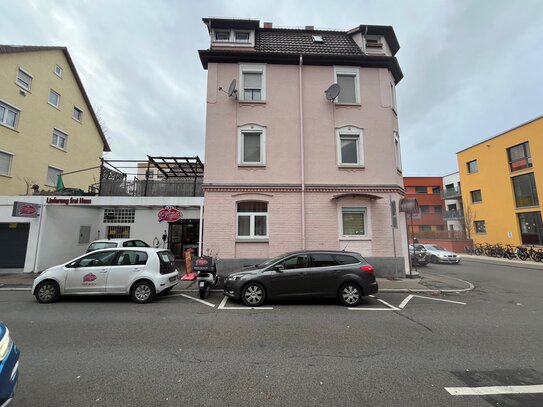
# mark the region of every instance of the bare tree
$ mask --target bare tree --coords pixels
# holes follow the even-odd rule
[[[463,228],[466,233],[466,238],[471,240],[471,236],[474,231],[474,221],[476,217],[476,212],[472,209],[471,205],[464,208]]]

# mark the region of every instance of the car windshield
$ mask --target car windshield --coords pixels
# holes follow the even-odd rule
[[[103,249],[112,248],[118,247],[116,242],[93,242],[89,247],[87,251],[91,251]]]

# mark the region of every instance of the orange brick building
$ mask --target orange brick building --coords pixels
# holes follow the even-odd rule
[[[418,202],[421,214],[413,215],[413,233],[415,237],[421,236],[440,235],[432,232],[444,232],[447,230],[446,223],[443,218],[444,204],[441,194],[442,188],[442,177],[404,177],[404,183],[407,198],[416,198]],[[408,218],[408,236],[411,236],[411,220]]]

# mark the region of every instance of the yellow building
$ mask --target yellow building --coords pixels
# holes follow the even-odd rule
[[[499,243],[515,245],[543,245],[543,234],[542,211],[538,194],[543,192],[543,116],[539,117],[457,153],[457,155],[466,223],[471,226],[472,236],[475,243]]]
[[[100,158],[104,151],[110,151],[107,141],[67,49],[62,47],[10,46],[0,45],[0,195],[17,195],[32,194],[32,185],[38,185],[40,190],[55,190],[59,174],[66,174],[62,178],[65,187],[87,190],[89,186],[99,181],[99,168],[86,171],[74,172],[100,166]]]

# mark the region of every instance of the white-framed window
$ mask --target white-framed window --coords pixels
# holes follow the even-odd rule
[[[62,169],[51,166],[48,166],[47,172],[47,176],[45,184],[49,186],[53,186],[56,187],[58,180],[58,175],[62,175],[63,171]]]
[[[235,30],[234,33],[234,41],[237,43],[249,43],[250,41],[250,31],[239,31]]]
[[[80,122],[82,121],[82,117],[83,113],[82,109],[81,109],[76,106],[74,106],[73,111],[73,118],[78,121]]]
[[[397,170],[402,171],[401,151],[400,140],[398,132],[394,131],[394,140],[395,154],[396,164]]]
[[[341,237],[368,237],[367,228],[367,208],[363,207],[341,207]]]
[[[215,30],[214,33],[214,41],[221,42],[229,42],[230,40],[230,34],[231,34],[230,30]]]
[[[51,144],[54,146],[64,150],[66,149],[66,147],[68,135],[61,131],[57,129],[53,129],[52,142]]]
[[[8,127],[15,129],[17,126],[20,110],[4,102],[0,102],[0,123]]]
[[[268,237],[268,203],[259,201],[237,202],[237,232],[236,234],[237,238],[248,239],[260,239]]]
[[[266,77],[265,73],[266,69],[266,65],[262,64],[240,64],[240,100],[245,101],[265,101],[266,97],[266,89],[265,85],[266,81]]]
[[[33,76],[21,68],[19,68],[17,74],[16,80],[16,84],[28,91],[32,90],[31,89],[32,81],[33,80]]]
[[[359,72],[359,67],[334,67],[335,82],[340,86],[340,92],[336,101],[337,104],[360,104],[360,95]]]
[[[251,124],[240,127],[238,133],[238,165],[266,165],[265,142],[266,137],[265,132],[265,128],[261,126]]]
[[[6,151],[0,150],[0,175],[9,176],[10,176],[11,168],[13,157],[13,153],[8,152]]]
[[[55,73],[58,77],[62,78],[63,70],[59,65],[56,65],[55,68],[54,73],[55,71]]]
[[[60,96],[58,93],[51,89],[49,94],[48,101],[49,104],[57,108],[59,107],[60,100]]]
[[[364,166],[363,134],[362,129],[351,126],[343,127],[336,130],[337,144],[337,160],[339,166],[355,166],[360,167]]]

